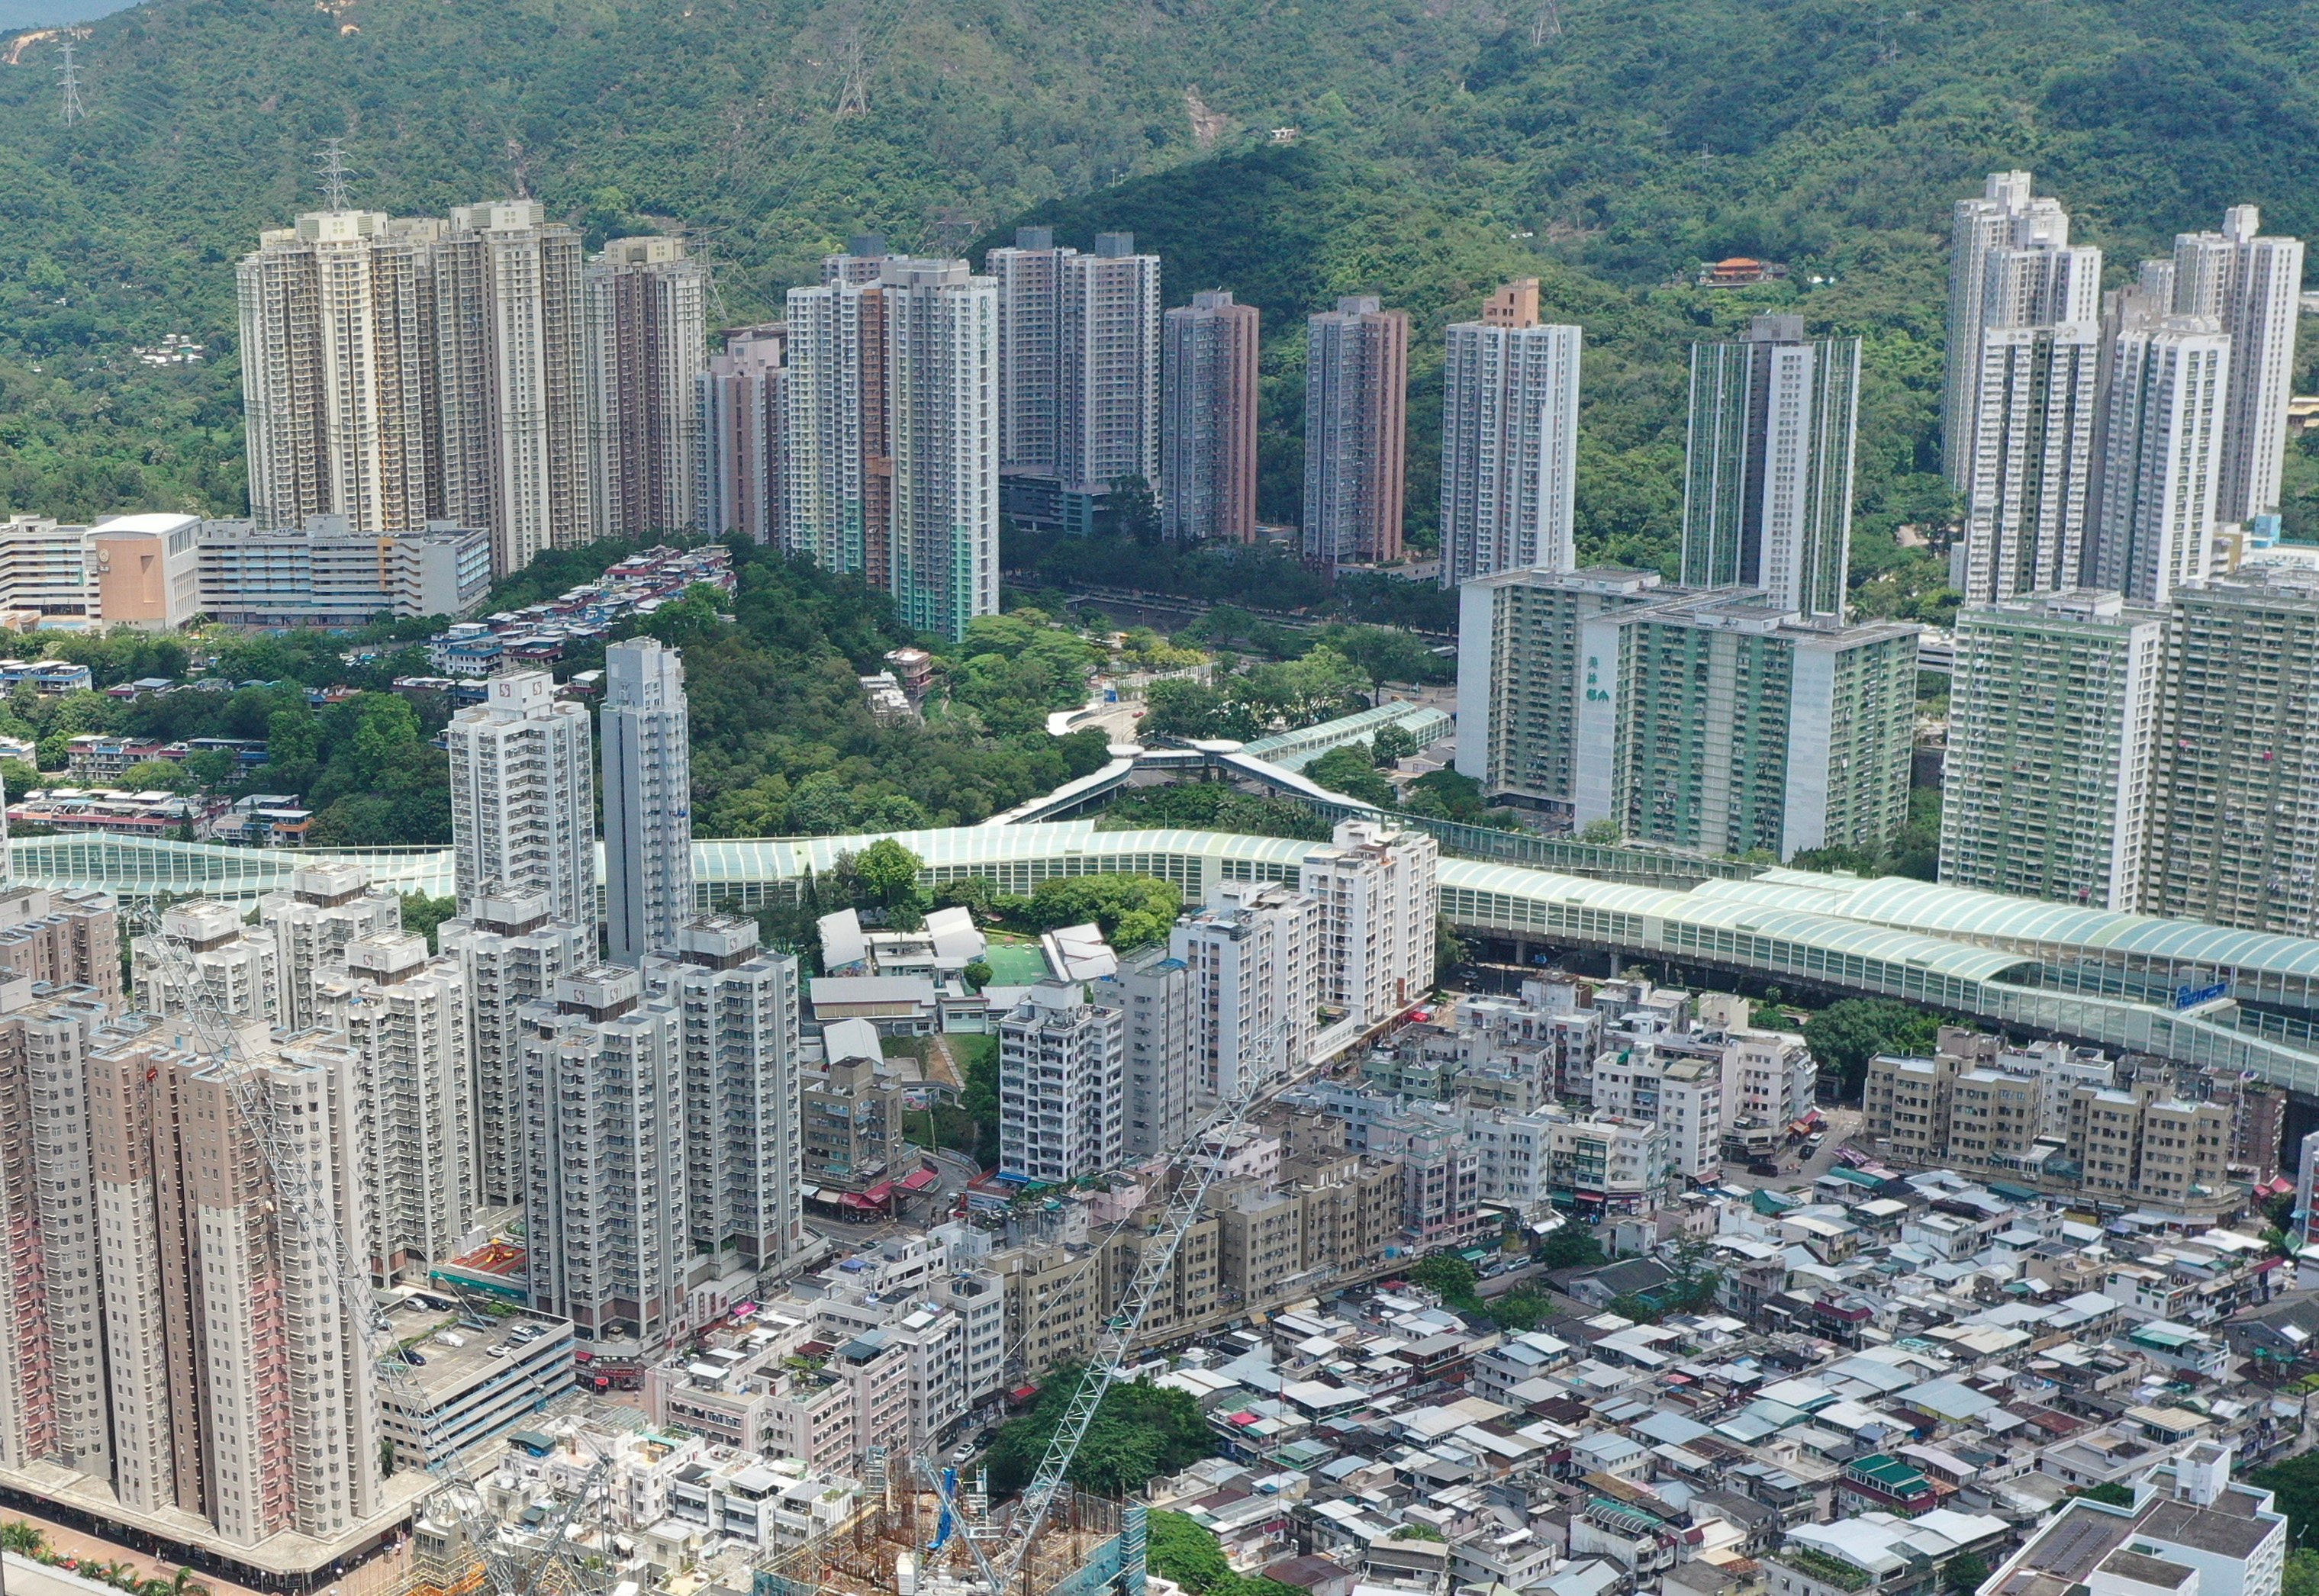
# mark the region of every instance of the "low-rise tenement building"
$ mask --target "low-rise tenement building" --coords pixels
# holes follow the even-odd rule
[[[2054,1193],[2082,1193],[2107,1205],[2215,1217],[2234,1211],[2251,1184],[2277,1177],[2284,1096],[2224,1070],[2190,1069],[2143,1056],[2120,1059],[2050,1041],[2022,1048],[1954,1027],[1945,1027],[1931,1058],[1878,1057],[1869,1066],[1864,1091],[1864,1134],[1895,1159],[1913,1166],[1950,1168]]]

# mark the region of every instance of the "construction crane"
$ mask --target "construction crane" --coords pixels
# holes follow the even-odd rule
[[[502,1539],[500,1522],[453,1451],[434,1446],[426,1428],[430,1403],[375,1303],[366,1269],[357,1265],[328,1199],[316,1190],[311,1173],[275,1116],[272,1097],[240,1053],[239,1022],[221,1010],[181,940],[167,929],[162,910],[149,906],[137,913],[145,945],[164,969],[160,987],[175,996],[170,1006],[188,1023],[194,1056],[220,1069],[238,1115],[266,1167],[277,1205],[329,1272],[331,1282],[373,1364],[377,1384],[408,1416],[427,1471],[438,1483],[427,1500],[454,1525],[482,1568],[483,1589],[493,1596],[602,1596],[610,1582],[579,1555],[574,1532],[590,1509],[601,1504],[609,1457],[600,1451],[580,1483],[559,1506],[537,1546],[516,1546]]]
[[[1023,1570],[1066,1486],[1068,1474],[1106,1394],[1122,1375],[1151,1306],[1171,1278],[1177,1254],[1230,1159],[1233,1135],[1254,1108],[1301,1078],[1265,1070],[1286,1039],[1295,1016],[1286,1016],[1258,1034],[1241,1054],[1248,1071],[1231,1098],[1215,1109],[1170,1161],[1193,1160],[1168,1200],[1159,1222],[1141,1246],[1131,1284],[1096,1339],[1090,1360],[1034,1474],[1015,1505],[1002,1562],[995,1561],[982,1542],[999,1538],[959,1508],[955,1470],[941,1468],[935,1459],[920,1457],[917,1469],[941,1501],[943,1525],[956,1525],[980,1575],[996,1596],[1005,1596]]]

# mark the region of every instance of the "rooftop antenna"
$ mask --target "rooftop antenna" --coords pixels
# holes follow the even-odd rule
[[[68,36],[59,44],[60,60],[55,70],[59,74],[62,101],[62,119],[68,127],[86,119],[86,113],[81,97],[75,58],[75,46]]]
[[[349,209],[348,181],[350,175],[343,158],[342,139],[334,137],[324,140],[318,170],[322,187],[325,209],[338,212]]]

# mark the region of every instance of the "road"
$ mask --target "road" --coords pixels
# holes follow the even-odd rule
[[[1773,1178],[1747,1175],[1744,1164],[1727,1165],[1721,1184],[1745,1189],[1763,1188],[1785,1191],[1806,1189],[1836,1165],[1838,1150],[1860,1133],[1863,1116],[1859,1108],[1838,1106],[1821,1110],[1828,1129],[1819,1151],[1796,1171]]]

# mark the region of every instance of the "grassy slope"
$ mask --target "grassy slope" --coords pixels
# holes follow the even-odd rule
[[[2031,165],[2118,266],[2250,198],[2281,229],[2319,230],[2319,33],[2311,0],[1950,0],[1906,10],[1850,0],[1562,0],[1563,34],[1529,48],[1530,8],[1453,1],[951,0],[912,5],[526,0],[490,8],[443,0],[352,0],[333,14],[302,0],[167,0],[97,22],[83,52],[93,120],[69,131],[56,123],[49,46],[0,70],[0,506],[79,513],[146,503],[233,508],[240,496],[232,362],[156,373],[124,364],[122,346],[174,329],[230,346],[232,257],[312,195],[311,151],[322,136],[346,133],[361,203],[418,212],[525,185],[597,234],[680,219],[721,257],[728,315],[763,313],[837,237],[865,223],[916,248],[1036,217],[1078,234],[1124,222],[1169,254],[1171,300],[1205,283],[1231,284],[1268,313],[1267,513],[1294,513],[1302,314],[1343,291],[1379,290],[1421,325],[1412,419],[1412,521],[1430,520],[1439,327],[1512,270],[1541,272],[1552,309],[1590,328],[1582,517],[1590,548],[1643,556],[1664,547],[1676,510],[1683,343],[1773,302],[1869,338],[1862,568],[1890,562],[1889,525],[1940,510],[1936,413],[1946,206],[1993,165]],[[1791,261],[1789,286],[1712,299],[1676,285],[1700,260],[1737,251]],[[842,40],[857,26],[871,42],[872,114],[834,119]],[[1214,166],[1193,137],[1185,90],[1229,120]],[[1263,129],[1302,127],[1293,149],[1262,148]]]

